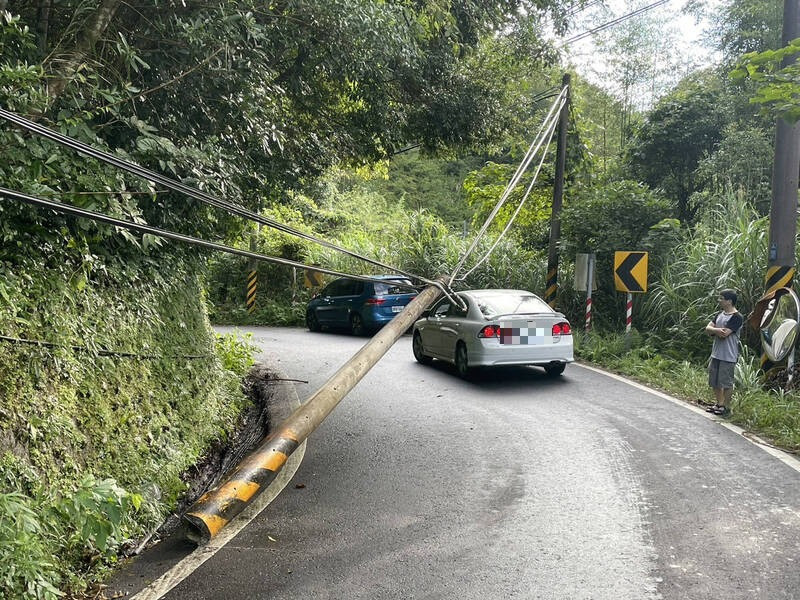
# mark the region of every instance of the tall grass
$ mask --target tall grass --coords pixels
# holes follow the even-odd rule
[[[702,330],[718,309],[716,298],[720,289],[733,287],[739,294],[738,309],[746,316],[762,293],[767,253],[768,225],[766,218],[760,218],[743,199],[731,195],[726,198],[727,202],[709,209],[688,240],[675,248],[662,269],[660,279],[652,285],[643,305],[641,314],[643,322],[647,323],[653,343],[663,351],[677,355],[688,355],[698,360],[707,354],[709,343]],[[744,342],[752,345],[756,341],[751,332],[747,332]]]

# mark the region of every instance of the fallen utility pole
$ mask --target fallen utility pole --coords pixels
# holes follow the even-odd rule
[[[243,460],[225,481],[204,495],[192,506],[184,517],[189,526],[187,537],[198,544],[207,543],[229,522],[247,507],[252,500],[274,480],[290,456],[401,336],[418,319],[422,313],[441,293],[439,287],[433,285],[426,288],[400,313],[371,339],[305,402],[276,429],[256,450]]]

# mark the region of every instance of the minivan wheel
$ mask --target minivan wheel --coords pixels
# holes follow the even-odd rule
[[[555,377],[561,375],[564,371],[567,363],[555,363],[551,363],[545,366],[544,369],[548,376]]]
[[[415,359],[420,363],[425,365],[429,365],[432,361],[432,357],[424,354],[422,341],[421,339],[421,335],[419,332],[415,332],[413,337],[412,344],[412,348]]]
[[[306,324],[309,330],[313,332],[317,332],[321,331],[321,327],[318,319],[316,315],[313,311],[309,311],[306,315]]]
[[[366,331],[362,317],[357,313],[353,313],[350,318],[350,325],[351,333],[356,336],[361,336],[365,335]]]
[[[466,347],[463,342],[459,342],[456,347],[455,356],[455,365],[459,375],[462,377],[466,377],[469,373],[470,369],[468,361],[468,356]]]

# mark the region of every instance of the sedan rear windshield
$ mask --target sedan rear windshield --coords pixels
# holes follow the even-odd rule
[[[396,280],[408,285],[408,287],[399,285],[393,281],[384,283],[382,282],[378,282],[374,283],[375,295],[382,296],[382,295],[401,294],[414,293],[410,280],[403,279]]]
[[[484,296],[477,299],[477,304],[484,316],[489,317],[497,315],[518,314],[552,313],[552,309],[546,303],[536,296],[530,295],[498,295],[496,296]]]

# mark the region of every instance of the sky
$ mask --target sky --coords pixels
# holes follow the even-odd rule
[[[618,96],[622,93],[622,78],[619,61],[620,57],[609,46],[621,35],[651,27],[653,47],[636,57],[637,64],[631,67],[637,72],[650,71],[640,83],[634,95],[637,108],[646,109],[688,73],[713,63],[717,58],[713,50],[704,44],[704,31],[710,28],[708,18],[698,19],[686,10],[688,0],[670,0],[664,4],[582,40],[570,44],[566,49],[566,54],[578,73],[593,83]],[[642,7],[652,4],[655,0],[606,0],[596,3],[589,0],[587,8],[576,13],[574,23],[565,38],[569,38],[602,25]],[[696,8],[700,6],[706,14],[717,7],[721,0],[705,0],[702,4],[694,0],[691,5]]]

